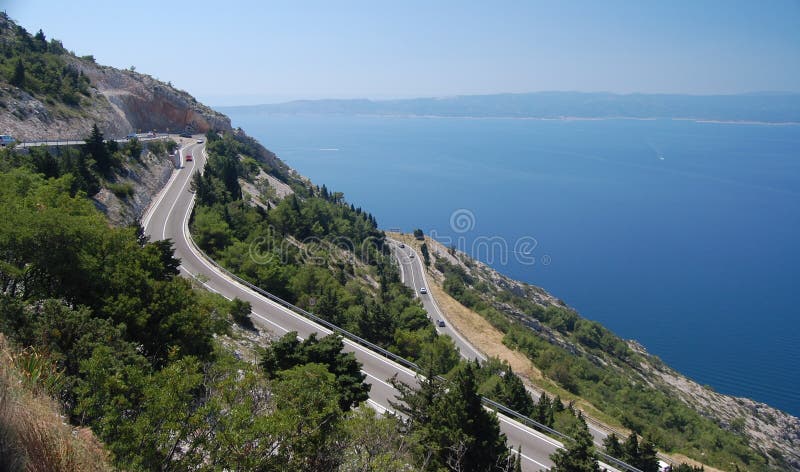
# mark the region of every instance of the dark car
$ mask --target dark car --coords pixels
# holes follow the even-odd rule
[[[188,138],[192,138],[192,135],[190,133],[186,132],[179,134],[180,137]]]
[[[445,322],[442,320],[437,320],[437,325],[440,327],[445,327]]]

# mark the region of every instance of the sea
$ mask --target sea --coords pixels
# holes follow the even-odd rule
[[[279,115],[238,108],[226,108],[235,126],[240,126],[313,182],[344,193],[347,200],[375,214],[381,228],[411,231],[417,227],[448,245],[454,245],[511,277],[543,287],[591,320],[597,320],[625,339],[634,339],[681,373],[721,393],[752,398],[800,417],[800,125],[777,125],[629,119],[573,120],[325,115]]]

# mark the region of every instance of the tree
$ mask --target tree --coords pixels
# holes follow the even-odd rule
[[[124,152],[129,156],[134,159],[139,160],[143,151],[143,147],[140,141],[135,136],[126,142],[123,147]],[[116,142],[112,140],[115,144],[116,147]]]
[[[644,472],[658,472],[659,468],[659,462],[657,456],[657,451],[654,444],[645,438],[640,444],[636,432],[632,432],[625,443],[621,446],[623,453],[622,459]]]
[[[557,408],[561,406],[559,399],[555,402],[550,399],[545,392],[543,392],[539,399],[534,410],[534,419],[539,422],[549,427],[553,427],[555,419],[554,416]]]
[[[424,240],[424,235],[422,230],[420,229],[415,229],[413,232],[414,237],[418,240]]]
[[[285,466],[279,469],[286,470],[336,470],[341,456],[339,451],[335,449],[331,439],[337,435],[339,422],[342,412],[339,407],[341,400],[334,375],[322,364],[311,363],[303,365],[299,365],[281,372],[273,386],[276,410],[271,419],[278,429],[277,439],[279,446],[275,454]]]
[[[501,375],[501,379],[495,386],[492,392],[492,396],[494,400],[515,411],[529,417],[533,417],[535,410],[534,403],[521,380],[511,369],[510,366],[506,366]]]
[[[102,173],[107,174],[111,168],[111,156],[106,145],[103,135],[96,124],[94,124],[91,131],[90,136],[85,139],[85,149],[88,154],[94,161],[98,168]]]
[[[624,459],[632,465],[636,466],[640,461],[640,453],[639,449],[638,436],[636,432],[631,432],[628,438],[623,445],[624,455]]]
[[[554,464],[550,471],[557,472],[595,472],[600,470],[595,453],[593,444],[593,440],[583,416],[579,413],[576,421],[571,429],[568,433],[570,437],[564,444],[565,447],[556,451],[550,457]]]
[[[25,83],[25,68],[21,58],[18,58],[15,64],[11,79],[10,79],[9,83],[14,86],[22,88]]]
[[[613,457],[625,461],[625,451],[616,434],[612,432],[611,434],[606,437],[603,441],[603,445],[606,453]]]
[[[39,52],[47,52],[47,43],[45,35],[41,29],[35,34],[33,43],[35,48]]]
[[[446,385],[428,370],[425,377],[419,379],[419,388],[415,389],[395,380],[391,383],[399,390],[398,403],[392,403],[393,407],[407,418],[406,426],[418,445],[416,453],[418,462],[428,470],[439,470],[443,468],[466,471],[484,471],[509,465],[509,452],[505,443],[505,437],[500,431],[497,417],[484,409],[477,391],[474,366],[468,363],[456,373],[452,383]]]
[[[421,244],[421,251],[423,258],[425,266],[428,267],[430,266],[430,256],[428,248],[426,243]]]
[[[660,468],[659,464],[659,460],[657,456],[657,451],[653,442],[646,438],[640,443],[639,452],[639,462],[634,465],[644,472],[659,472]]]
[[[437,412],[439,417],[434,417],[434,423],[442,424],[445,429],[455,433],[455,437],[463,441],[465,448],[461,462],[464,471],[479,471],[490,470],[498,465],[505,464],[509,455],[505,435],[501,433],[497,417],[483,408],[481,398],[478,394],[474,366],[468,362],[465,367],[457,372],[450,388],[443,396]],[[446,451],[447,459],[453,460],[453,449]],[[453,440],[449,446],[459,444]]]
[[[230,314],[234,322],[247,329],[254,329],[254,325],[250,317],[252,310],[251,304],[238,298],[234,298],[231,303]]]
[[[334,375],[338,387],[340,407],[342,411],[346,411],[368,398],[370,385],[364,383],[365,375],[361,371],[361,366],[352,353],[342,352],[344,346],[341,338],[336,335],[330,335],[318,340],[315,334],[310,335],[307,339],[301,342],[297,339],[297,332],[290,332],[271,344],[262,357],[261,365],[268,377],[273,378],[279,375],[283,371],[290,369],[296,366],[314,363],[326,366],[330,373]]]

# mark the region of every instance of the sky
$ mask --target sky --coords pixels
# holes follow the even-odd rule
[[[32,33],[42,29],[47,37],[59,39],[78,55],[93,54],[99,63],[122,68],[132,67],[180,87],[212,106],[251,104],[318,98],[399,98],[561,90],[585,92],[723,94],[762,91],[800,91],[800,0],[739,1],[693,0],[651,1],[420,0],[258,1],[245,0],[205,1],[0,0],[0,8]]]

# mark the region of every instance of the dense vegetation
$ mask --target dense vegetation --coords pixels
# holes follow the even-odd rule
[[[208,136],[209,159],[203,175],[196,175],[193,182],[198,204],[192,220],[192,229],[199,246],[216,260],[247,280],[350,331],[411,360],[436,364],[438,373],[447,373],[458,363],[458,356],[450,338],[438,337],[424,310],[408,288],[400,282],[399,273],[385,245],[385,236],[378,228],[373,216],[345,202],[341,194],[300,181],[293,181],[295,192],[268,210],[250,203],[243,197],[239,178],[251,179],[259,172],[259,164],[251,157],[256,152],[230,134],[220,137],[210,132]]]
[[[59,102],[74,107],[79,105],[82,98],[90,96],[89,79],[66,61],[67,52],[59,40],[48,41],[41,29],[33,36],[22,27],[9,21],[5,13],[0,13],[0,75],[9,83],[31,94],[51,103]]]
[[[468,417],[444,419],[433,415],[425,428],[440,431],[436,442],[427,442],[428,436],[412,435],[410,426],[396,418],[381,418],[361,405],[369,389],[353,355],[342,353],[342,341],[336,337],[296,339],[292,334],[277,341],[264,351],[258,366],[235,359],[216,339],[230,335],[232,315],[241,321],[249,311],[248,305],[196,290],[179,276],[170,241],[149,242],[138,228],[110,228],[67,169],[61,169],[57,156],[3,150],[0,194],[0,330],[18,346],[37,353],[38,364],[26,364],[31,383],[59,400],[71,424],[89,426],[105,445],[116,467],[133,470],[173,469],[404,470],[433,470],[444,462],[430,462],[433,451],[446,463],[463,464],[463,458],[493,443],[489,458],[512,469],[514,465],[492,415],[481,410],[478,393],[500,378],[486,368],[468,367],[472,380],[463,380],[456,352],[448,338],[437,338],[420,306],[397,280],[395,270],[382,250],[382,234],[375,229],[374,218],[343,203],[339,195],[315,196],[316,189],[306,188],[306,197],[296,197],[299,213],[287,205],[284,229],[301,232],[303,209],[317,208],[314,218],[361,242],[374,237],[380,242],[362,252],[347,252],[360,262],[348,268],[300,263],[289,267],[283,290],[304,306],[331,309],[320,313],[336,318],[344,306],[352,328],[400,352],[415,349],[416,358],[433,373],[451,372],[459,389],[441,390],[452,413],[467,404],[495,428],[487,431],[470,429]],[[207,213],[251,218],[267,216],[260,211],[239,206],[234,186],[226,187],[225,173],[231,164],[238,174],[250,162],[246,159],[233,163],[212,163],[201,183],[220,191]],[[68,152],[92,162],[92,143],[106,154],[108,144],[90,137],[85,148]],[[38,161],[56,160],[53,172],[46,176]],[[230,244],[236,243],[237,225],[232,226]],[[283,215],[281,204],[265,213]],[[448,442],[453,427],[463,429]],[[318,294],[315,305],[307,294]],[[99,180],[104,174],[93,168]],[[226,255],[226,245],[217,252]]]
[[[139,163],[145,145],[134,138],[122,144],[106,139],[95,124],[91,133],[86,139],[84,145],[78,146],[63,147],[53,151],[45,147],[33,147],[24,152],[16,152],[6,149],[0,150],[0,171],[6,172],[12,169],[24,168],[48,178],[56,178],[70,174],[69,185],[70,195],[75,195],[79,192],[92,197],[103,187],[107,187],[120,197],[130,196],[133,188],[117,182],[120,175],[125,175],[124,168],[126,164]],[[146,149],[156,155],[163,155],[173,152],[177,146],[173,140],[151,142],[146,143]]]
[[[525,353],[543,373],[572,398],[583,398],[633,431],[647,438],[664,451],[679,451],[690,456],[701,457],[710,464],[728,468],[731,463],[754,470],[766,469],[766,459],[749,447],[742,437],[721,428],[677,399],[644,383],[636,369],[641,359],[625,342],[596,322],[584,319],[571,309],[555,305],[544,307],[510,291],[492,289],[487,284],[479,282],[462,267],[437,258],[434,266],[445,275],[444,290],[458,301],[480,314],[505,334],[504,344]],[[512,318],[499,308],[498,302],[508,304],[517,312],[525,314],[523,318]],[[555,338],[559,336],[578,348],[569,349]]]
[[[0,329],[18,346],[35,352],[37,362],[25,362],[22,368],[28,381],[59,399],[71,423],[89,426],[105,444],[116,466],[131,470],[178,469],[248,469],[327,470],[350,469],[395,470],[412,461],[394,419],[377,417],[367,408],[348,409],[364,398],[362,394],[347,396],[342,379],[349,374],[354,392],[365,392],[358,366],[350,356],[341,354],[339,340],[326,338],[303,345],[322,356],[288,362],[284,354],[272,357],[281,368],[268,370],[239,361],[220,348],[215,338],[230,331],[229,313],[238,305],[191,287],[190,282],[178,277],[170,241],[148,242],[136,228],[112,229],[82,192],[74,192],[71,174],[49,179],[22,167],[0,172]],[[11,162],[27,162],[20,155]]]

